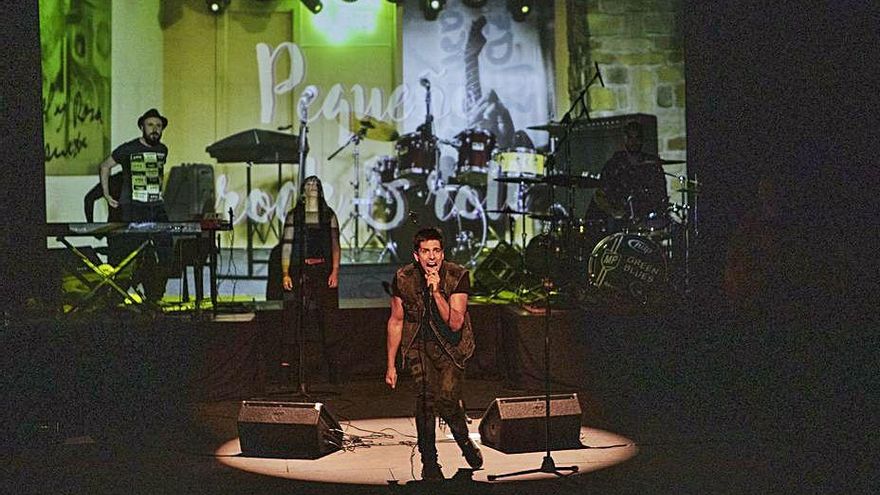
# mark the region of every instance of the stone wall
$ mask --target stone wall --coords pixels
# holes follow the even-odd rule
[[[655,114],[658,119],[658,147],[661,157],[667,159],[684,159],[686,147],[685,128],[685,96],[682,0],[568,0],[569,45],[570,49],[569,92],[573,99],[594,75],[594,61],[599,64],[607,88],[603,88],[596,82],[587,95],[592,117],[637,113]]]

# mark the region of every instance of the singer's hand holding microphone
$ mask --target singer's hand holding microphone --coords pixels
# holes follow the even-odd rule
[[[438,290],[440,281],[439,272],[435,271],[433,272],[427,272],[425,275],[426,279],[426,283],[428,287],[429,292],[432,294]]]

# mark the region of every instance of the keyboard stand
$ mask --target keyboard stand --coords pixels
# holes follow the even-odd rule
[[[149,242],[149,240],[145,240],[133,251],[126,256],[118,265],[108,272],[103,271],[84,254],[78,249],[67,241],[64,236],[58,236],[56,239],[79,258],[88,267],[100,277],[100,281],[96,284],[89,286],[89,292],[81,299],[64,312],[69,313],[74,312],[83,307],[83,305],[97,295],[102,287],[108,287],[121,295],[126,303],[138,303],[127,290],[123,289],[115,280],[117,275],[132,262],[133,262]],[[131,288],[144,302],[146,297],[135,288]],[[90,285],[87,280],[82,280],[86,285]]]

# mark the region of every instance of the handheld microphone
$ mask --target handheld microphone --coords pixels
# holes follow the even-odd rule
[[[426,89],[430,89],[430,81],[426,78],[422,77],[424,78],[420,78],[420,84]]]

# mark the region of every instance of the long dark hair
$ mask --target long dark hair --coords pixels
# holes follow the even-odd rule
[[[325,200],[323,186],[321,180],[315,174],[304,179],[301,183],[298,200],[293,212],[295,225],[305,226],[305,186],[307,182],[313,181],[317,182],[319,207],[318,210],[319,225],[323,225],[330,222],[330,209]]]

